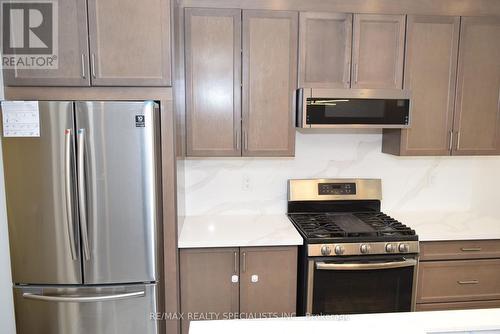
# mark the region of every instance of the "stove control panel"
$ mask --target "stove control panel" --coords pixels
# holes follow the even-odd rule
[[[318,186],[318,194],[321,195],[355,195],[356,193],[356,183],[319,183]]]
[[[419,241],[402,241],[400,242],[396,241],[394,242],[383,242],[361,243],[350,243],[328,244],[308,244],[308,256],[345,256],[368,255],[397,254],[419,254]]]

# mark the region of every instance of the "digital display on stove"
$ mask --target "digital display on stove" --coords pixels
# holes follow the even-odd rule
[[[318,186],[318,194],[321,195],[355,195],[356,193],[356,184],[354,183],[319,183]]]

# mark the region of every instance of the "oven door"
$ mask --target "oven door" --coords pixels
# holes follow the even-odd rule
[[[363,260],[358,259],[333,259],[329,258],[309,259],[308,267],[307,314],[337,314],[377,313],[394,312],[405,312],[414,310],[415,301],[414,295],[417,267],[417,262],[416,258],[394,257],[378,257],[367,258],[363,257]]]

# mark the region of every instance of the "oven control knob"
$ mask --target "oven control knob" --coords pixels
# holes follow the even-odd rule
[[[344,254],[345,250],[346,249],[342,246],[340,245],[336,245],[334,251],[335,249],[335,253],[336,255],[340,255]]]
[[[409,251],[409,245],[407,244],[402,243],[398,245],[399,252],[404,253],[410,252]]]
[[[366,254],[369,253],[370,249],[370,246],[367,244],[362,244],[360,247],[360,251],[362,254]]]
[[[386,243],[385,250],[387,253],[391,253],[395,251],[396,250],[394,245],[389,243],[387,245]]]
[[[323,245],[321,248],[321,253],[323,256],[327,256],[331,254],[331,248],[329,246]]]

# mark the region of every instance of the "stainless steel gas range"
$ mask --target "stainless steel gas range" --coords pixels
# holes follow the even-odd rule
[[[288,180],[288,216],[306,241],[301,248],[299,257],[298,314],[346,314],[413,311],[415,306],[415,291],[419,249],[418,238],[414,230],[381,212],[381,179],[309,179],[305,180]]]

